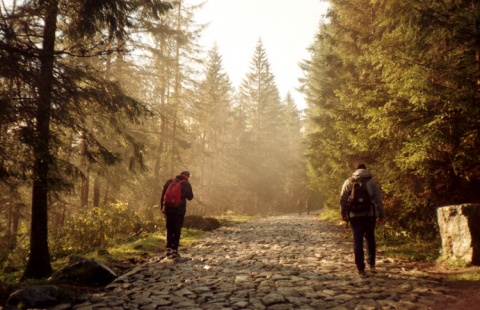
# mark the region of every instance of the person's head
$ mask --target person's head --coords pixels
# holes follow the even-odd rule
[[[361,163],[357,164],[356,168],[357,170],[360,169],[367,169],[365,164],[364,163]]]
[[[180,175],[182,175],[188,178],[190,177],[190,172],[185,170],[181,172]]]

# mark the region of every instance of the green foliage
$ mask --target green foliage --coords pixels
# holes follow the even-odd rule
[[[107,255],[102,255],[114,260],[122,260],[137,259],[143,256],[147,253],[154,255],[158,253],[163,251],[165,243],[165,239],[164,232],[162,231],[142,235],[135,240],[128,242],[119,243],[112,246],[106,249]],[[90,253],[92,255],[98,255],[98,251]]]
[[[322,220],[330,222],[336,222],[340,220],[341,220],[339,209],[338,207],[336,208],[332,207],[327,203],[325,203],[321,213],[319,214],[319,218]]]
[[[378,247],[385,251],[385,256],[396,257],[413,261],[424,262],[433,262],[438,259],[441,248],[441,241],[438,233],[427,233],[426,228],[430,226],[424,224],[421,218],[420,220],[414,221],[418,223],[417,227],[408,226],[404,228],[400,227],[396,222],[388,222],[384,225],[378,225],[376,231]],[[419,227],[423,224],[425,227]]]
[[[29,217],[41,223],[34,225],[33,240],[38,236],[43,254],[35,256],[46,261],[49,255],[57,258],[116,243],[138,232],[135,216],[140,217],[142,233],[154,231],[160,223],[158,205],[162,184],[183,169],[192,170],[195,198],[189,205],[197,215],[217,215],[232,211],[243,214],[268,214],[291,211],[297,199],[305,199],[306,179],[301,116],[291,96],[281,100],[264,48],[261,43],[255,49],[251,67],[239,97],[223,69],[218,49],[212,49],[206,58],[196,41],[205,25],[194,24],[194,13],[201,5],[155,1],[114,1],[92,5],[76,0],[69,6],[58,5],[58,10],[36,10],[47,4],[28,1],[1,11],[2,26],[0,31],[0,108],[3,118],[0,127],[0,179],[2,186],[0,201],[19,204],[0,213],[6,220],[0,224],[16,237],[22,235],[16,228],[29,227]],[[37,156],[37,162],[44,165],[40,199],[31,199],[31,183],[40,179],[33,176],[34,154],[31,149],[34,145],[45,147],[46,160]],[[38,57],[46,29],[51,36],[49,48],[52,57]],[[15,262],[25,261],[24,249],[16,246]],[[29,214],[31,201],[40,206],[41,216]],[[43,135],[37,132],[37,116],[43,114]],[[114,201],[128,202],[129,208],[124,210],[117,205],[109,206]],[[43,100],[38,100],[39,85],[43,87],[42,95],[52,93]],[[0,254],[0,260],[12,260],[6,250]],[[46,79],[39,77],[39,71],[47,68]],[[48,66],[39,66],[44,59],[53,62]],[[48,109],[37,109],[39,103],[45,104]],[[109,18],[105,19],[105,12],[110,10]],[[45,22],[46,15],[53,21]]]
[[[379,249],[385,250],[385,256],[404,259],[412,261],[421,262],[435,262],[439,255],[439,248],[442,246],[437,242],[429,242],[423,239],[420,240],[416,239],[412,239],[408,237],[398,237],[394,239],[384,240],[379,240],[378,245]]]
[[[141,220],[140,216],[125,203],[118,202],[107,206],[101,206],[83,211],[75,218],[68,220],[65,226],[51,232],[50,243],[53,257],[60,257],[74,253],[85,253],[97,248],[106,248],[112,245],[123,241],[127,241],[129,237],[142,233],[144,227]]]
[[[308,102],[307,155],[312,185],[326,196],[327,205],[336,210],[339,191],[344,180],[351,175],[357,161],[365,162],[385,192],[384,198],[387,217],[393,231],[405,231],[405,237],[429,241],[438,239],[435,211],[441,205],[480,201],[477,188],[480,183],[479,156],[480,133],[479,118],[479,47],[474,38],[479,29],[475,9],[467,2],[405,1],[332,0],[328,23],[322,24],[311,48],[311,59],[302,63],[306,77],[301,88]]]
[[[469,272],[464,272],[466,273],[461,273],[455,274],[448,276],[447,281],[463,281],[480,282],[480,274],[479,272],[475,273]]]

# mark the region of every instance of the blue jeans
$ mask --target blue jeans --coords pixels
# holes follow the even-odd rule
[[[367,248],[367,263],[371,266],[375,266],[376,252],[375,232],[376,218],[372,217],[360,216],[362,217],[352,217],[350,221],[353,233],[354,245],[354,249],[355,263],[358,270],[361,271],[365,270],[365,261],[363,245],[363,240],[365,237]]]

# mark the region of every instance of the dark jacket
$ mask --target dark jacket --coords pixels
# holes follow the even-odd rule
[[[372,175],[368,170],[364,169],[357,169],[352,175],[352,177],[347,179],[344,183],[342,187],[340,201],[341,211],[342,217],[347,216],[347,208],[348,198],[353,187],[353,181],[360,178],[371,178],[366,184],[367,190],[369,193],[372,200],[375,209],[369,212],[361,213],[356,214],[352,213],[349,214],[350,217],[369,216],[373,216],[381,218],[385,218],[385,212],[383,206],[382,196],[382,192],[378,184],[372,179]]]
[[[162,212],[167,213],[186,214],[186,200],[192,200],[194,196],[191,184],[188,181],[188,178],[183,175],[179,175],[174,178],[178,180],[186,179],[187,181],[181,184],[182,188],[182,203],[178,206],[174,206],[164,205],[164,197],[167,190],[169,186],[173,181],[174,179],[168,180],[163,187],[160,203],[162,208]]]

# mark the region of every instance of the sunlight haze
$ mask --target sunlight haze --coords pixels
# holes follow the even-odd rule
[[[317,0],[300,0],[296,1],[280,0],[208,0],[203,7],[195,13],[197,23],[210,23],[199,42],[208,50],[216,43],[223,60],[223,65],[234,86],[238,87],[248,71],[255,47],[259,38],[262,39],[282,100],[289,90],[299,109],[305,109],[304,96],[294,89],[300,86],[298,79],[303,76],[298,64],[303,60],[310,58],[307,49],[313,42],[321,20],[327,9],[329,2]],[[187,3],[198,4],[204,2],[200,0],[187,0]]]
[[[204,6],[195,12],[195,21],[200,24],[208,24],[199,42],[208,52],[216,42],[223,61],[224,68],[234,87],[238,87],[248,71],[255,47],[259,39],[263,41],[282,101],[289,90],[299,109],[304,109],[306,105],[302,94],[295,90],[300,86],[298,79],[302,77],[302,72],[299,67],[300,61],[310,58],[307,49],[313,42],[321,21],[328,8],[328,1],[320,0],[299,0],[295,1],[283,0],[184,0],[187,4],[196,5],[204,3]],[[12,5],[13,0],[5,0],[7,7]]]

